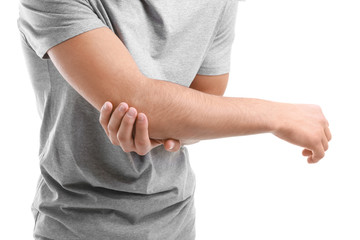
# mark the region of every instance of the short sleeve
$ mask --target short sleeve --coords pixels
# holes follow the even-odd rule
[[[19,16],[17,20],[17,26],[23,38],[25,38],[26,42],[36,53],[41,59],[49,59],[47,52],[49,49],[62,42],[82,33],[101,27],[106,26],[96,14],[87,0],[20,0],[19,7]]]
[[[232,44],[234,40],[235,36],[235,28],[237,12],[237,8],[239,0],[228,0],[226,5],[224,9],[220,20],[217,27],[216,34],[210,47],[207,52],[205,57],[197,73],[203,75],[217,75],[224,74],[230,72],[230,65]]]

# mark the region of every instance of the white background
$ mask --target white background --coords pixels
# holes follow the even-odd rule
[[[359,94],[360,66],[360,0],[304,0],[300,1],[282,0],[248,0],[239,2],[235,41],[233,47],[230,79],[225,96],[238,97],[251,97],[283,102],[302,103],[312,103],[320,105],[329,123],[333,138],[324,158],[317,164],[309,165],[301,154],[302,148],[283,141],[270,134],[261,134],[203,141],[188,147],[191,162],[197,178],[195,200],[197,215],[196,225],[197,240],[232,239],[250,240],[259,239],[293,240],[298,239],[316,240],[339,239],[353,240],[360,239],[360,177],[359,148],[360,98]],[[1,108],[1,199],[2,239],[32,239],[33,219],[30,208],[32,202],[39,173],[38,156],[40,121],[36,108],[35,98],[23,57],[16,22],[18,11],[18,1],[5,1],[3,5],[0,22],[1,30],[1,70],[2,76],[0,100]]]

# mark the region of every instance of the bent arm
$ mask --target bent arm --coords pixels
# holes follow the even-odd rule
[[[189,139],[202,140],[268,132],[273,130],[276,122],[271,111],[277,103],[261,99],[226,97],[205,93],[171,82],[149,78],[141,73],[134,60],[119,38],[108,27],[102,27],[84,33],[57,45],[49,50],[48,54],[58,70],[70,85],[99,111],[105,101],[111,101],[115,107],[122,101],[134,107],[140,112],[145,113],[149,120],[149,138],[160,139],[172,138],[184,140]]]

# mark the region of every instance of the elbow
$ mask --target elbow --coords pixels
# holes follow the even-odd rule
[[[126,76],[119,76],[115,78],[113,84],[107,89],[108,91],[104,94],[100,94],[101,99],[98,100],[96,106],[95,106],[100,113],[102,107],[106,101],[111,102],[113,106],[113,109],[117,107],[120,103],[125,102],[129,107],[133,107],[138,110],[143,109],[143,105],[147,102],[145,101],[147,93],[146,93],[151,80],[144,75],[140,72],[141,73],[136,74],[132,77],[130,81],[122,81],[120,80],[121,84],[119,84],[119,79],[123,79]]]

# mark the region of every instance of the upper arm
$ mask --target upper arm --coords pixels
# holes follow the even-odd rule
[[[68,81],[71,86],[76,90],[90,103],[99,110],[105,101],[111,101],[116,107],[122,100],[133,106],[138,93],[137,89],[141,89],[141,85],[146,79],[137,66],[134,60],[127,49],[119,38],[107,27],[102,27],[79,35],[53,47],[47,52],[56,67],[64,78]]]
[[[120,39],[97,15],[88,1],[84,0],[43,0],[39,1],[27,0],[20,0],[19,15],[17,22],[19,30],[25,35],[27,43],[41,59],[51,59],[58,71],[69,84],[92,105],[99,110],[106,100],[110,101],[116,106],[123,100],[133,106],[141,85],[145,77],[141,72],[129,52]]]
[[[72,87],[84,97],[90,103],[99,110],[105,101],[110,101],[116,106],[122,101],[126,102],[130,105],[134,105],[134,102],[137,98],[138,91],[147,79],[141,72],[127,49],[119,38],[107,27],[101,27],[79,35],[53,47],[47,52],[55,66]]]
[[[227,74],[215,75],[203,75],[197,74],[190,86],[190,88],[203,92],[215,95],[219,95],[222,96],[225,92],[227,85],[229,77],[229,73],[225,73]]]

